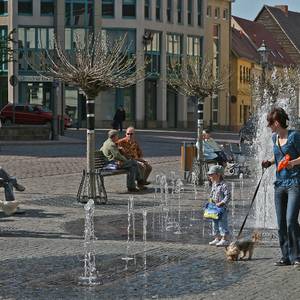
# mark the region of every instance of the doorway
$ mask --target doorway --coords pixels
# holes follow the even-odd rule
[[[168,88],[167,91],[167,120],[168,128],[176,128],[177,126],[177,108],[178,96],[174,89]]]

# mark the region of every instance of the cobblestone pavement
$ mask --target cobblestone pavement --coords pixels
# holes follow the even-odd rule
[[[126,254],[127,204],[129,195],[126,191],[124,175],[110,177],[105,179],[109,201],[107,205],[96,206],[95,216],[97,267],[103,284],[92,288],[81,287],[77,284],[78,278],[83,273],[83,225],[84,214],[83,205],[76,202],[76,195],[85,161],[84,133],[72,131],[59,142],[33,144],[1,144],[0,165],[6,168],[11,174],[15,174],[26,187],[26,191],[22,193],[17,192],[17,197],[26,213],[7,217],[0,211],[0,299],[253,299],[299,299],[300,291],[300,272],[292,267],[275,268],[272,264],[280,255],[276,239],[269,239],[273,232],[267,230],[263,231],[265,239],[258,245],[252,261],[226,262],[222,249],[207,246],[211,229],[209,223],[203,222],[200,211],[208,191],[203,188],[199,189],[196,199],[191,185],[186,184],[181,203],[181,219],[184,235],[175,235],[171,232],[161,232],[159,222],[159,195],[154,199],[154,186],[150,184],[149,191],[134,196],[136,221],[136,242],[130,244],[130,254],[136,258],[125,271],[125,264],[121,258]],[[155,175],[163,172],[168,175],[173,170],[181,177],[179,150],[182,139],[191,138],[191,134],[180,133],[162,133],[156,138],[157,133],[146,132],[142,141],[145,154],[154,166],[150,180],[154,181]],[[235,233],[247,208],[254,184],[246,180],[244,189],[234,202],[230,209],[238,214],[231,214],[230,224],[236,224]],[[145,245],[142,241],[141,213],[144,208],[148,210],[148,240]],[[170,196],[173,204],[173,215],[178,218],[178,199]],[[97,136],[98,146],[105,135],[101,131]],[[238,188],[238,179],[227,179],[235,182]],[[0,198],[4,196],[1,190]]]

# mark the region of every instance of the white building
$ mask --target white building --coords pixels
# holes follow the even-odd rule
[[[41,103],[53,109],[56,105],[59,113],[64,110],[73,118],[75,126],[85,126],[85,99],[75,87],[54,83],[38,75],[32,70],[28,61],[34,60],[37,65],[45,56],[45,47],[51,52],[53,48],[52,40],[55,33],[66,50],[72,50],[74,37],[77,34],[83,38],[89,32],[97,32],[101,29],[107,38],[112,39],[126,34],[132,53],[143,53],[152,59],[148,69],[151,74],[144,82],[130,88],[110,90],[100,95],[96,100],[96,127],[109,127],[116,109],[120,105],[124,106],[128,123],[140,128],[185,128],[189,125],[194,124],[194,113],[195,107],[192,100],[177,94],[166,83],[168,64],[175,61],[179,61],[187,55],[202,56],[204,47],[204,10],[206,13],[206,0],[196,0],[19,0],[0,0],[0,35],[17,28],[16,38],[19,42],[14,45],[18,52],[18,60],[14,63],[10,63],[0,71],[0,104],[1,108],[7,101],[18,103]],[[9,80],[13,74],[18,77],[18,84],[14,87],[10,85]]]

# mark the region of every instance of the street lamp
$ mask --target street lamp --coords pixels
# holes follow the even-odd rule
[[[266,68],[268,65],[268,60],[269,50],[266,45],[264,40],[263,40],[261,45],[257,50],[258,54],[259,52],[260,58],[262,60],[260,60],[262,67],[262,81],[263,85],[265,84]]]

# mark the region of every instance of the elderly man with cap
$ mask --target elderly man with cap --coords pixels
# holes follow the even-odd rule
[[[129,171],[127,178],[127,188],[129,192],[137,192],[141,189],[144,189],[143,178],[138,166],[137,161],[132,159],[128,159],[121,154],[116,144],[119,138],[117,130],[109,130],[108,133],[108,138],[103,144],[100,150],[111,163],[112,161],[116,162],[118,166]],[[136,179],[138,184],[139,189],[136,188]]]

